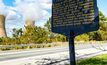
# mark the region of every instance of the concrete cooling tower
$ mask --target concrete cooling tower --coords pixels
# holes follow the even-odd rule
[[[35,21],[30,20],[26,20],[25,23],[25,27],[28,26],[34,26],[35,25]]]
[[[31,26],[31,27],[35,26],[35,21],[33,21],[28,19],[25,21],[25,25],[23,26],[25,26],[24,33],[26,32],[26,28],[27,26]]]
[[[5,16],[4,15],[0,15],[0,37],[7,37],[6,31],[5,28]]]

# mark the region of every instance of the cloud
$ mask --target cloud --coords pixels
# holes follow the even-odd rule
[[[15,8],[6,6],[3,2],[3,0],[0,0],[0,15],[4,15],[6,18],[6,20],[11,19],[11,20],[15,20],[19,18],[19,16],[18,11],[17,13],[15,9],[17,8]]]
[[[3,0],[0,0],[0,8],[3,7],[4,7]]]
[[[0,0],[0,15],[2,15],[6,16],[7,12],[5,9],[5,5],[3,4],[3,0]]]
[[[16,9],[23,15],[24,19],[27,19],[36,20],[44,18],[45,16],[49,16],[49,13],[46,14],[48,15],[45,14],[48,9],[51,9],[51,0],[17,0],[15,1]]]
[[[16,9],[22,14],[25,19],[29,19],[34,20],[39,19],[42,15],[41,16],[42,11],[41,13],[41,8],[39,4],[37,2],[33,2],[33,0],[29,1],[31,0],[16,0]],[[36,4],[36,5],[35,6],[35,4]]]
[[[44,9],[51,9],[52,5],[52,0],[39,0],[39,1]]]
[[[21,17],[22,15],[25,20],[28,19],[36,20],[43,19],[47,19],[47,17],[50,17],[50,13],[47,11],[51,9],[51,0],[15,0],[14,3],[15,6],[14,7],[10,6],[7,6],[3,4],[3,0],[0,0],[0,13],[1,15],[5,15],[9,21],[11,18],[11,20],[15,19],[13,20],[17,19],[15,20],[19,19],[19,14]]]
[[[6,27],[8,35],[10,35],[10,31],[12,31],[12,28],[19,28],[24,26],[24,21],[27,19],[31,19],[36,21],[39,22],[39,26],[43,25],[44,23],[45,22],[46,22],[51,15],[50,12],[47,11],[51,10],[51,8],[52,4],[50,3],[52,3],[51,0],[15,0],[14,3],[15,6],[8,6],[3,3],[3,0],[0,0],[0,16],[1,14],[6,16]]]

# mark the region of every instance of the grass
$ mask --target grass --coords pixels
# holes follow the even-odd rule
[[[95,57],[83,60],[78,61],[77,64],[78,65],[107,65],[107,54],[103,55],[102,55]]]

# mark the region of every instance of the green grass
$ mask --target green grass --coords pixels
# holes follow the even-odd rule
[[[79,60],[77,63],[77,65],[107,65],[107,54],[103,55],[102,55],[95,57],[83,60]]]

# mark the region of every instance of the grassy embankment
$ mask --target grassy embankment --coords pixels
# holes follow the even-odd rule
[[[77,63],[77,65],[107,65],[107,54],[103,55],[102,55],[91,58],[83,60],[79,60]]]

